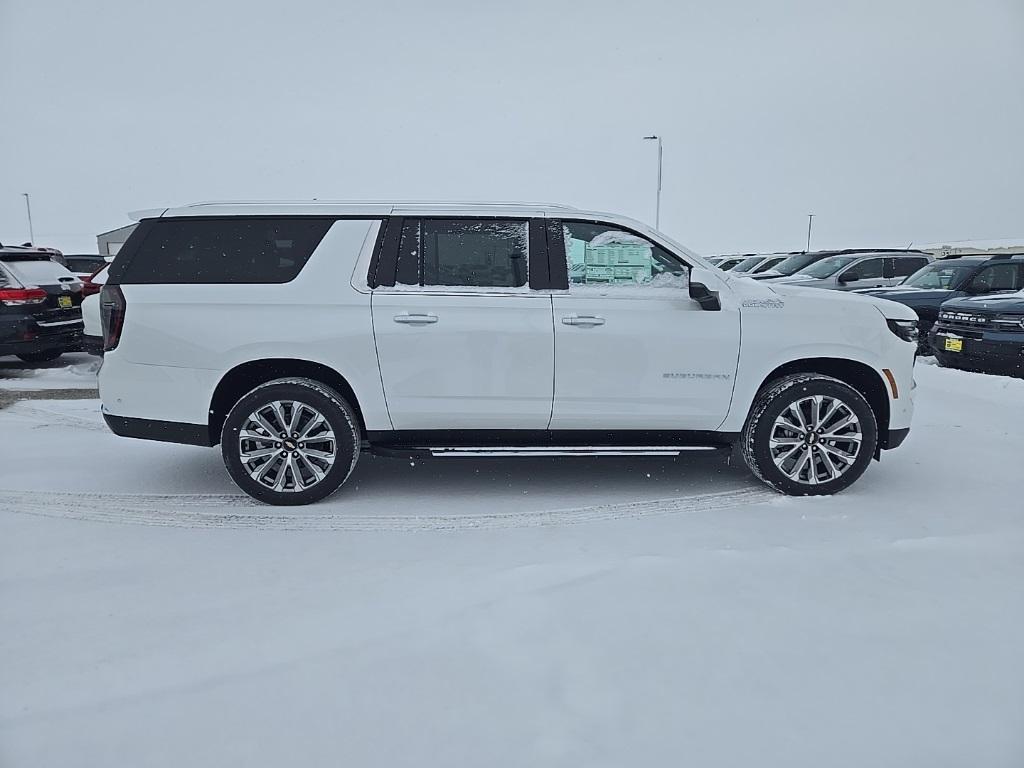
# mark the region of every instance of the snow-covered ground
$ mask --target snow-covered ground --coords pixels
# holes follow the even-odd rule
[[[79,352],[66,353],[56,360],[48,363],[27,365],[14,356],[0,356],[0,389],[16,390],[79,389],[95,389],[97,385],[97,375],[101,362],[100,358]]]
[[[669,766],[1024,766],[1024,382],[920,366],[915,427],[904,448],[886,455],[851,490],[835,498],[790,499],[777,496],[718,459],[361,460],[351,483],[327,503],[292,511],[252,505],[232,489],[215,450],[122,440],[105,432],[93,401],[25,401],[0,412],[0,766]]]

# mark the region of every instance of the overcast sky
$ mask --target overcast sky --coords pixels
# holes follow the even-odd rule
[[[702,253],[803,248],[809,211],[815,213],[814,247],[1024,236],[1024,0],[923,0],[764,2],[661,0],[562,2],[259,0],[153,3],[136,0],[0,0],[0,242],[28,239],[22,191],[31,193],[37,243],[95,253],[95,233],[128,223],[127,211],[212,199],[340,199],[385,198],[544,200],[619,212],[653,222],[656,148],[641,136],[660,132],[666,144],[661,228]]]

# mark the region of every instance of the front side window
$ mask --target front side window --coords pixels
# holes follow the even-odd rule
[[[967,287],[968,292],[978,294],[998,292],[1016,291],[1024,288],[1024,264],[1016,263],[1005,263],[987,266],[980,271],[970,282]]]
[[[529,237],[528,222],[524,220],[470,219],[408,219],[404,220],[399,244],[396,283],[404,285],[477,287],[523,287],[528,281]]]
[[[883,277],[884,265],[884,259],[880,258],[868,259],[856,264],[850,268],[844,273],[843,277],[848,281],[868,279],[874,279]]]
[[[961,265],[957,266],[939,263],[932,263],[920,269],[905,280],[901,285],[921,289],[946,290],[952,290],[954,286],[962,280],[967,273],[973,269],[973,265]]]
[[[570,287],[592,285],[604,287],[657,286],[672,287],[680,284],[685,285],[688,274],[687,266],[664,249],[643,237],[605,224],[590,222],[562,222],[560,229],[565,251]],[[549,237],[549,247],[553,240]]]

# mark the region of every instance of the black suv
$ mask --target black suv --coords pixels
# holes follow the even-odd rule
[[[80,348],[83,325],[81,309],[82,284],[74,274],[52,259],[50,252],[21,247],[0,247],[0,355],[15,355],[27,362],[41,362],[56,359],[64,352]]]
[[[998,256],[985,261],[985,267],[966,286],[968,296],[947,301],[941,305],[937,321],[929,336],[930,345],[939,363],[945,366],[978,371],[1024,375],[1024,254],[1012,256]]]
[[[1003,283],[994,277],[1000,263],[1005,263],[1006,256],[991,257],[982,255],[937,260],[920,269],[898,285],[887,288],[875,288],[861,289],[854,292],[883,298],[905,304],[917,312],[919,319],[919,345],[921,354],[930,354],[929,333],[938,317],[940,308],[944,302],[963,297],[982,295],[1005,289],[999,287]]]

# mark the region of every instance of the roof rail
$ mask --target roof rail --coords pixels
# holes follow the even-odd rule
[[[181,207],[198,207],[220,205],[308,205],[313,204],[336,205],[396,205],[448,206],[489,207],[533,206],[569,210],[576,210],[575,207],[562,204],[534,201],[482,201],[460,200],[402,200],[398,199],[372,200],[316,199],[300,200],[218,200],[200,201],[187,204]]]

